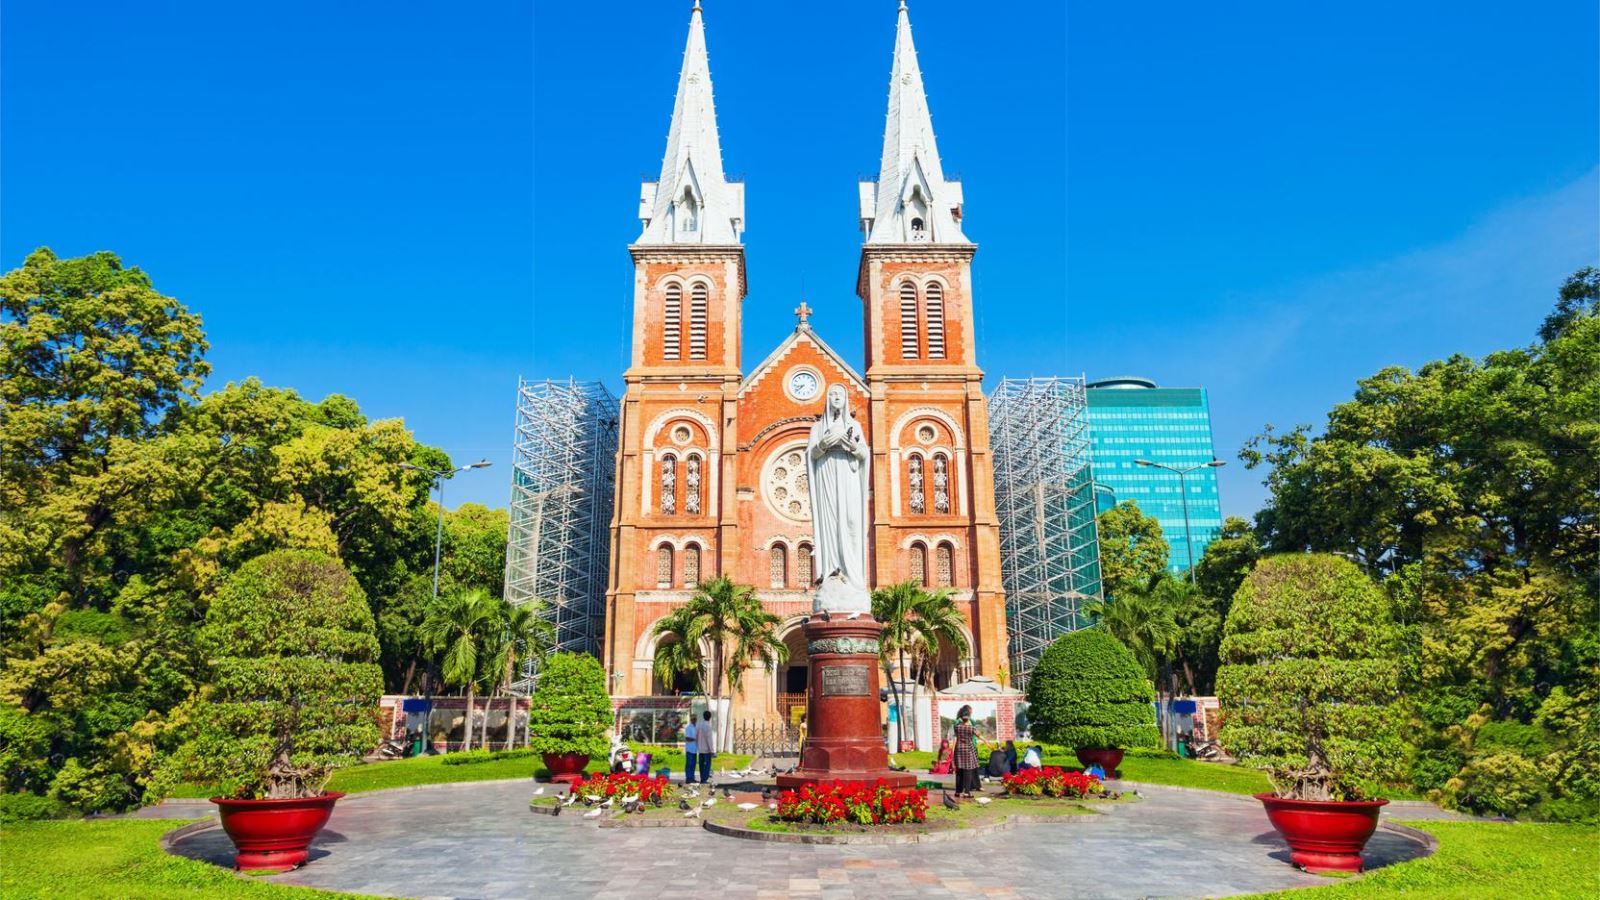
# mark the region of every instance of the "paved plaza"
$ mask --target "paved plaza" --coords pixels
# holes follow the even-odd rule
[[[790,897],[841,898],[1017,897],[1114,898],[1223,896],[1329,882],[1290,867],[1285,848],[1254,799],[1143,786],[1145,801],[1108,807],[1103,820],[1029,825],[951,842],[887,846],[838,846],[765,843],[718,836],[697,828],[601,828],[578,817],[534,815],[527,808],[533,784],[499,782],[355,795],[341,801],[305,867],[264,881],[370,894],[431,898],[662,898],[750,900]],[[1366,849],[1369,869],[1424,854],[1421,843],[1381,829]],[[232,846],[215,827],[178,841],[173,852],[223,865],[231,864]]]

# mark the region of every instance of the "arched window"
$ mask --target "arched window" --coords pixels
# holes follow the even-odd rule
[[[921,542],[910,545],[910,579],[918,585],[927,586],[927,557],[926,548]]]
[[[769,583],[772,588],[782,588],[787,587],[787,565],[786,546],[781,543],[774,543],[770,549],[769,570]]]
[[[681,286],[675,283],[667,285],[665,289],[663,343],[663,359],[672,361],[679,360],[681,347],[682,291]]]
[[[686,462],[684,508],[685,513],[691,515],[698,515],[701,511],[701,459],[697,456],[689,456]]]
[[[930,282],[925,289],[926,301],[928,344],[928,357],[934,359],[945,358],[945,317],[942,287],[936,282]]]
[[[900,293],[901,329],[902,357],[908,359],[918,358],[919,354],[917,295],[915,285],[907,281],[901,284]]]
[[[695,282],[691,288],[689,331],[689,359],[706,359],[707,335],[708,286],[703,282]]]
[[[940,543],[936,550],[936,587],[948,587],[953,586],[953,549],[949,543]]]
[[[661,513],[665,515],[676,514],[677,460],[673,454],[666,454],[661,458],[660,473],[660,497],[659,508]]]
[[[800,543],[797,549],[797,579],[801,588],[808,588],[814,583],[812,546],[807,543]]]
[[[911,511],[919,514],[925,512],[925,488],[924,463],[921,455],[912,455],[908,461],[909,503]]]
[[[683,570],[684,585],[691,588],[700,585],[700,575],[701,551],[697,544],[690,544],[684,549]]]
[[[658,588],[671,588],[673,583],[673,549],[669,546],[663,545],[656,551],[657,575],[656,579]]]
[[[950,494],[948,458],[943,453],[934,455],[933,464],[933,493],[934,499],[933,506],[936,514],[950,514]]]

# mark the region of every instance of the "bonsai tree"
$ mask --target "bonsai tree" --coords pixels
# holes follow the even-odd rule
[[[362,588],[338,560],[313,551],[276,551],[249,560],[228,578],[212,601],[196,642],[211,666],[211,681],[195,708],[196,736],[179,754],[185,776],[225,786],[238,799],[290,799],[317,796],[334,768],[355,763],[380,740],[377,712],[383,685],[373,616]]]
[[[1103,748],[1158,747],[1161,739],[1155,726],[1154,689],[1143,667],[1128,648],[1099,626],[1062,635],[1045,652],[1029,677],[1027,697],[1031,733],[1039,740],[1075,748]]]
[[[1393,781],[1405,763],[1405,750],[1398,733],[1405,716],[1400,694],[1400,630],[1392,619],[1387,596],[1352,562],[1327,554],[1296,554],[1266,558],[1251,571],[1235,593],[1225,627],[1217,686],[1224,717],[1221,740],[1242,762],[1268,771],[1278,797],[1301,800],[1369,800],[1382,783]]]
[[[575,754],[595,758],[602,757],[609,751],[605,733],[613,718],[612,704],[606,691],[605,674],[599,662],[591,655],[563,652],[552,654],[544,663],[531,699],[529,726],[532,732],[531,749],[538,754]]]

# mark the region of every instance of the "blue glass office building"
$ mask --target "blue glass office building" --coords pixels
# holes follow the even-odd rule
[[[1158,519],[1171,549],[1170,568],[1176,575],[1186,572],[1190,566],[1189,544],[1196,560],[1203,554],[1204,547],[1219,533],[1222,523],[1215,469],[1203,466],[1214,458],[1207,394],[1203,388],[1162,388],[1146,378],[1121,377],[1090,382],[1086,393],[1091,445],[1091,457],[1099,510],[1126,500],[1135,500],[1143,512]],[[1185,541],[1185,517],[1179,475],[1165,469],[1135,465],[1138,458],[1179,469],[1199,467],[1182,478],[1187,493],[1190,542]]]

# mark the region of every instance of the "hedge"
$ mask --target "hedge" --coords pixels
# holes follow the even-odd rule
[[[1089,628],[1066,634],[1049,646],[1031,673],[1027,692],[1031,733],[1036,740],[1077,748],[1115,748],[1158,747],[1161,743],[1155,726],[1154,689],[1142,668],[1125,645],[1100,628]]]

